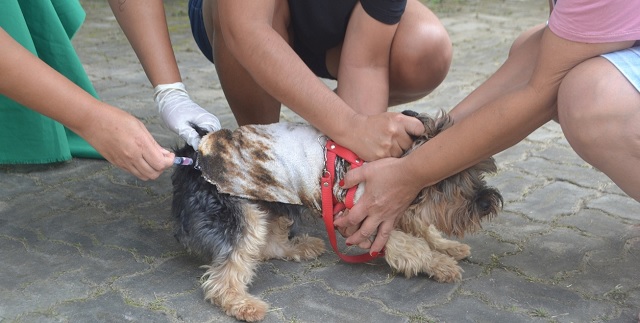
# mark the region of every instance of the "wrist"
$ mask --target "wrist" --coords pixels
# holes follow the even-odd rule
[[[155,102],[158,103],[164,99],[166,95],[172,92],[180,92],[188,95],[185,85],[181,82],[176,82],[174,83],[164,84],[160,84],[154,87],[154,93],[153,97]]]
[[[333,133],[329,136],[336,142],[352,150],[357,147],[349,147],[349,143],[358,136],[359,130],[358,128],[366,124],[366,116],[358,113],[349,108],[344,111],[342,116],[338,115],[337,117],[331,119]]]
[[[418,151],[414,151],[413,153],[399,159],[398,167],[404,170],[403,174],[407,175],[405,179],[405,185],[411,186],[418,190],[420,190],[425,187],[435,184],[436,182],[431,179],[428,164],[424,159],[422,159]]]

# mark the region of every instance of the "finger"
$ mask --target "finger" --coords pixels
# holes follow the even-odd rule
[[[152,168],[147,161],[142,158],[142,160],[139,160],[135,162],[134,166],[136,170],[140,175],[141,176],[136,176],[140,179],[144,181],[156,179],[160,174],[160,172]]]
[[[374,252],[379,253],[383,249],[387,242],[394,228],[394,223],[391,221],[384,221],[378,228],[378,232],[373,242],[370,247],[370,254],[373,254]]]
[[[350,227],[358,225],[364,219],[366,215],[366,211],[361,209],[363,208],[357,206],[363,203],[356,204],[356,205],[344,215],[338,218],[334,219],[334,224],[339,227]],[[342,188],[347,189],[355,186],[365,181],[364,172],[365,165],[348,171],[343,179],[343,183]]]
[[[194,129],[189,127],[182,130],[181,130],[179,135],[191,146],[195,149],[197,150],[199,145],[200,139],[201,139],[199,135]]]
[[[361,183],[365,181],[365,171],[367,167],[367,164],[362,165],[364,166],[350,169],[343,178],[343,183],[340,188],[347,189],[356,186]]]
[[[196,119],[198,120],[196,120],[198,127],[204,129],[208,132],[213,132],[217,131],[221,129],[221,125],[219,120],[215,115],[208,113],[207,113]]]
[[[164,170],[172,166],[174,158],[174,154],[167,151],[156,144],[151,146],[151,148],[144,149],[139,159],[134,162],[136,168],[146,179],[142,180],[152,179],[151,180],[158,178]]]
[[[135,163],[133,163],[126,167],[123,166],[119,168],[121,168],[126,171],[130,173],[139,179],[143,181],[145,181],[149,180],[149,177],[145,175],[146,174],[141,171],[140,171]]]
[[[147,171],[154,173],[160,173],[173,165],[173,161],[175,156],[173,153],[162,147],[149,135],[147,139],[146,146],[148,148],[142,148],[142,159],[151,169]],[[148,170],[142,164],[141,171]]]
[[[345,237],[348,237],[352,235],[359,230],[359,226],[355,225],[357,226],[353,226],[347,227],[345,229]]]
[[[343,238],[347,238],[348,236],[346,230],[349,228],[339,227],[338,226],[337,230],[341,235]]]
[[[377,229],[380,222],[374,219],[370,216],[363,222],[358,231],[357,231],[346,240],[345,242],[352,245],[359,245],[365,241],[369,240]]]
[[[372,243],[371,240],[368,239],[362,242],[363,243],[358,244],[358,247],[362,249],[370,249]]]
[[[363,209],[363,205],[366,203],[356,203],[356,205],[352,208],[348,214],[339,218],[334,221],[334,225],[340,227],[350,227],[357,226],[363,221],[366,216],[366,209]]]
[[[412,142],[411,138],[407,135],[402,137],[397,141],[397,145],[392,148],[391,155],[390,157],[398,158],[403,156],[402,155],[404,154],[405,150],[409,149]]]

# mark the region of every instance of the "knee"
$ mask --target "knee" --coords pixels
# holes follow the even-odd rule
[[[406,95],[412,95],[418,98],[426,95],[435,89],[445,78],[451,65],[453,48],[450,38],[444,27],[438,24],[425,24],[416,30],[412,35],[411,40],[399,42],[392,48],[391,57],[392,63],[390,71],[391,90]]]
[[[612,145],[623,144],[629,147],[638,147],[640,143],[640,127],[636,126],[640,116],[640,112],[637,107],[637,93],[621,74],[603,58],[597,57],[586,61],[573,68],[564,78],[559,89],[557,102],[558,120],[567,139],[576,152],[586,159],[598,152],[593,148],[606,149]]]

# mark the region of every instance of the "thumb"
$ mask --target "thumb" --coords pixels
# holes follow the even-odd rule
[[[190,127],[186,127],[180,132],[180,136],[191,146],[195,149],[196,149],[197,151],[200,140],[201,139],[199,135],[194,129]]]
[[[345,175],[343,179],[344,183],[340,186],[344,189],[347,189],[355,186],[365,181],[364,168],[368,165],[364,164],[363,166],[349,170]]]
[[[213,132],[217,131],[221,129],[221,124],[218,118],[214,115],[201,108],[203,113],[194,119],[194,123],[199,127],[209,132]]]
[[[422,135],[425,131],[425,128],[422,122],[418,119],[414,117],[411,117],[407,116],[403,118],[402,123],[407,134],[408,134],[412,136],[418,136]]]

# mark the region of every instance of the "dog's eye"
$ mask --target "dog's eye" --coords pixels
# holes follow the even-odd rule
[[[490,211],[491,205],[491,201],[487,199],[482,199],[484,200],[479,201],[478,206],[483,213],[486,213]]]

